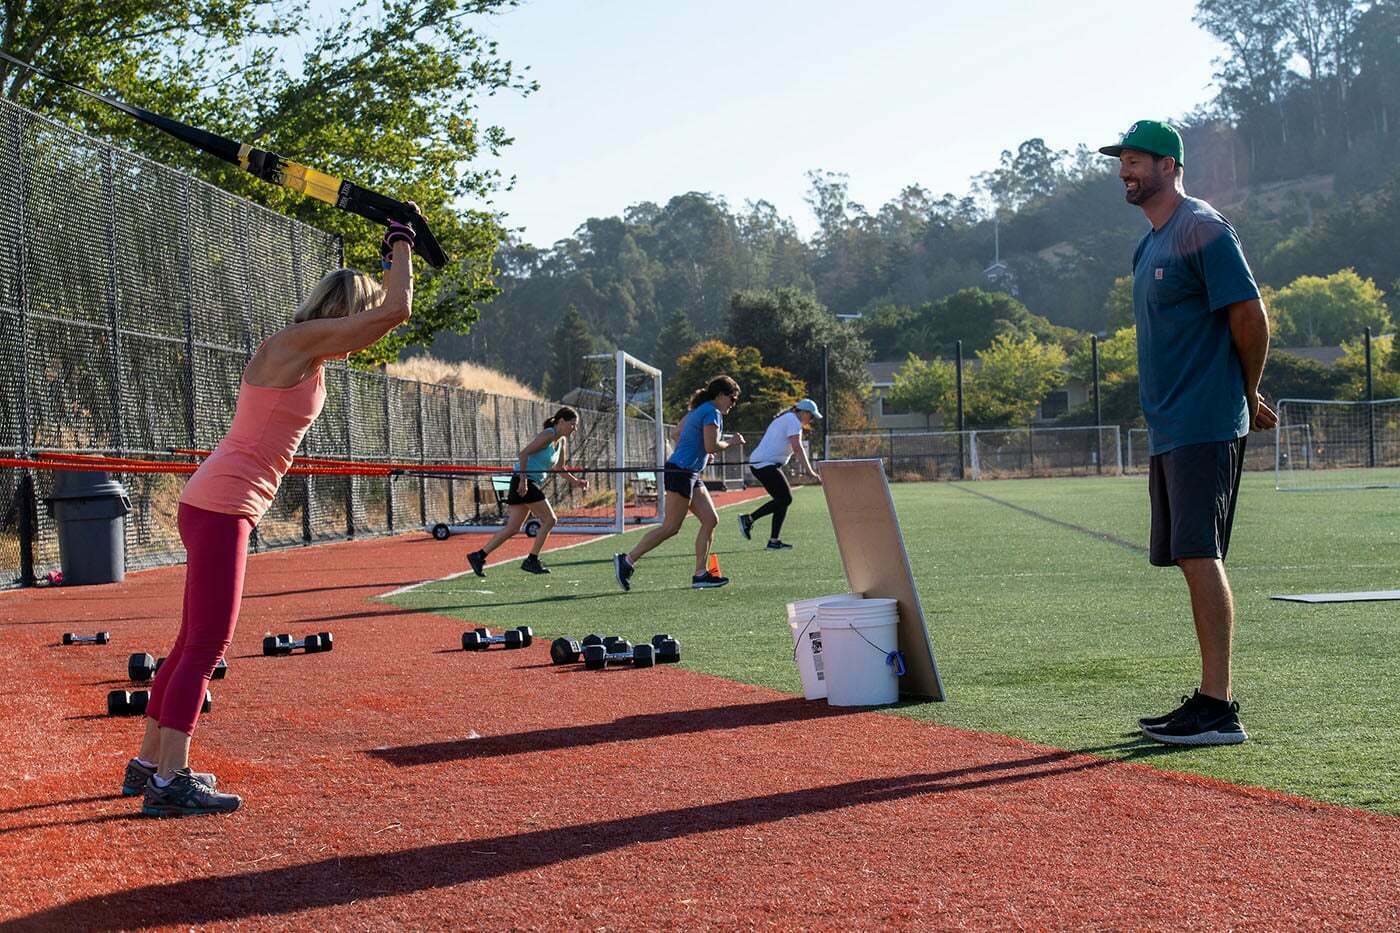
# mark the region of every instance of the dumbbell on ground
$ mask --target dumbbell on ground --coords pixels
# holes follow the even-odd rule
[[[652,637],[651,644],[654,650],[655,663],[679,663],[681,659],[679,640],[668,634],[657,634]]]
[[[651,667],[655,663],[653,646],[649,644],[640,644],[634,647],[625,639],[620,639],[609,645],[592,645],[584,647],[582,656],[585,668],[589,670],[600,670],[605,668],[608,663],[621,664],[631,664],[637,667]]]
[[[590,634],[579,640],[564,637],[556,638],[551,644],[551,660],[556,665],[576,663],[581,659],[584,649],[592,645],[610,645],[620,640],[617,636],[610,636],[606,638],[597,634]]]
[[[110,639],[110,632],[98,632],[93,635],[82,635],[74,633],[64,633],[62,636],[62,644],[66,645],[79,644],[95,644],[104,645],[109,643]]]
[[[113,690],[107,694],[107,712],[108,716],[137,715],[144,714],[149,701],[150,693],[146,690],[131,691],[119,690]],[[212,708],[212,694],[207,689],[201,707],[201,712],[206,713],[210,712]]]
[[[128,676],[131,681],[141,683],[150,681],[165,662],[166,658],[153,659],[149,653],[134,653],[129,657],[128,666]],[[225,658],[220,658],[217,663],[211,675],[211,679],[224,679],[227,674],[228,666]]]
[[[462,649],[468,651],[486,650],[492,645],[501,644],[507,649],[518,649],[527,647],[533,643],[533,632],[529,626],[520,626],[514,629],[508,630],[499,635],[493,635],[488,628],[480,627],[462,634]]]
[[[262,653],[266,656],[288,655],[297,649],[304,649],[305,653],[330,652],[333,648],[333,635],[329,632],[322,632],[318,634],[307,635],[302,640],[295,640],[288,634],[268,635],[263,640]]]

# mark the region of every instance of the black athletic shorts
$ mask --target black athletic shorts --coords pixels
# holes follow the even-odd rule
[[[663,487],[666,492],[678,494],[688,499],[692,497],[695,485],[700,481],[700,472],[688,470],[667,460],[664,467]]]
[[[1226,558],[1235,511],[1247,437],[1234,440],[1186,445],[1149,458],[1149,491],[1151,506],[1150,563],[1157,566],[1172,566],[1183,558]]]
[[[538,502],[545,501],[547,497],[541,488],[531,479],[527,479],[526,491],[523,496],[519,494],[518,489],[521,474],[517,473],[511,475],[511,483],[507,498],[507,505],[513,506],[518,505],[527,505]]]

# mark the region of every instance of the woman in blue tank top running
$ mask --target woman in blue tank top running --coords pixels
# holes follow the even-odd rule
[[[558,518],[541,486],[548,472],[553,471],[568,459],[568,439],[578,427],[578,412],[571,407],[563,406],[550,418],[545,421],[542,431],[520,450],[517,470],[512,474],[507,499],[508,512],[506,524],[484,547],[467,555],[468,564],[477,576],[483,577],[487,559],[490,554],[519,531],[529,515],[533,514],[540,523],[540,529],[529,554],[520,566],[523,571],[536,574],[550,573],[538,558]],[[587,481],[563,470],[556,471],[576,488],[587,489]]]
[[[624,591],[629,591],[636,564],[642,556],[676,534],[688,513],[694,514],[700,522],[695,544],[695,571],[690,584],[697,589],[722,587],[729,582],[727,578],[712,574],[706,566],[718,517],[708,490],[701,480],[701,474],[713,454],[728,447],[730,443],[744,444],[741,433],[726,439],[723,433],[723,418],[739,400],[740,386],[728,375],[719,375],[692,395],[690,410],[681,422],[677,444],[664,466],[665,507],[663,524],[650,530],[630,553],[614,555],[614,568],[617,581]]]

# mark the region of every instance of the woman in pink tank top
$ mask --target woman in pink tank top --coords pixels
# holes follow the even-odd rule
[[[235,414],[228,433],[187,483],[179,503],[178,527],[187,555],[183,616],[177,638],[156,676],[146,708],[145,733],[138,756],[128,763],[122,789],[127,796],[144,795],[143,812],[157,817],[234,811],[242,802],[238,796],[217,790],[215,776],[189,770],[189,748],[209,679],[231,641],[239,612],[250,532],[271,504],[305,433],[322,410],[325,399],[323,363],[371,345],[410,318],[412,299],[412,227],[394,222],[383,239],[385,273],[382,285],[354,270],[340,269],[324,277],[296,310],[291,324],[264,340],[243,373]]]

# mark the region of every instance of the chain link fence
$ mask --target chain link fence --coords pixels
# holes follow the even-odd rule
[[[342,265],[343,252],[337,238],[0,99],[0,445],[0,457],[26,458],[46,451],[160,459],[179,449],[208,450],[219,442],[232,419],[244,365],[263,339],[289,322],[292,309],[322,275]],[[364,461],[509,465],[554,409],[553,404],[432,385],[328,363],[326,409],[302,442],[302,454]],[[265,548],[397,531],[432,521],[479,521],[499,516],[500,504],[489,480],[315,475],[289,477],[256,533],[255,546]],[[23,560],[20,533],[27,509],[33,517],[33,569],[39,576],[60,565],[56,529],[43,504],[53,485],[53,472],[0,469],[0,587],[19,582]],[[175,519],[183,475],[115,474],[128,490],[133,509],[125,523],[126,564],[132,569],[184,560]],[[573,462],[587,468],[623,468],[610,441],[616,414],[585,410]],[[565,488],[554,490],[559,509],[591,507]],[[640,465],[654,464],[654,452],[637,451]],[[628,436],[650,436],[649,421]]]
[[[887,475],[894,481],[961,480],[1123,474],[1118,425],[1098,427],[1017,428],[936,432],[882,432],[831,434],[829,447],[831,458],[877,458],[884,461]]]

